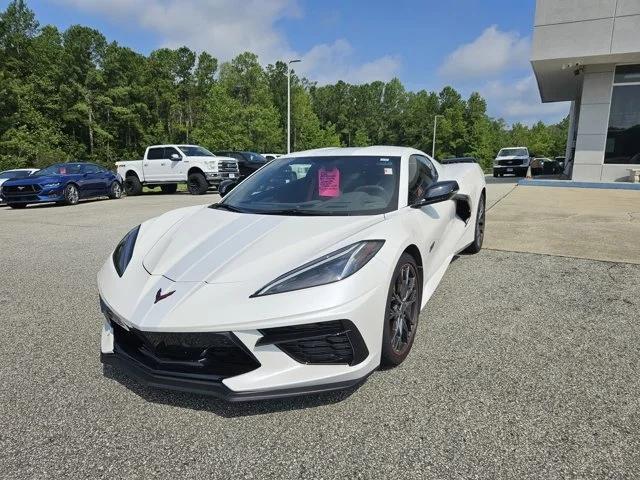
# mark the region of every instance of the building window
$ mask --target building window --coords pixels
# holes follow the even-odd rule
[[[640,164],[640,65],[625,65],[616,67],[614,80],[606,145],[604,164]]]

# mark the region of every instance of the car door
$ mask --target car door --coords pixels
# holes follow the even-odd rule
[[[80,192],[81,196],[85,198],[100,195],[103,189],[103,180],[100,175],[99,168],[97,165],[89,164],[81,164],[80,167],[81,179]]]
[[[452,221],[455,217],[455,206],[453,201],[447,201],[413,209],[413,218],[417,225],[419,233],[418,243],[424,255],[424,277],[426,282],[438,270],[449,253],[451,249],[446,243],[446,233]],[[408,167],[408,206],[417,203],[423,196],[429,186],[438,181],[438,172],[432,163],[427,157],[420,155],[410,155]]]
[[[146,157],[143,163],[144,176],[147,183],[162,182],[165,166],[169,160],[166,160],[164,156],[164,147],[154,147],[148,149]]]
[[[165,147],[164,152],[164,156],[166,164],[163,171],[163,181],[169,182],[172,181],[177,181],[186,179],[186,174],[185,167],[186,169],[185,160],[188,158],[182,154],[179,150],[173,147]],[[180,158],[180,160],[172,160],[170,156],[176,153]]]

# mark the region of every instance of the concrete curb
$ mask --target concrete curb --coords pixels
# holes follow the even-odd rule
[[[582,182],[567,180],[536,180],[522,179],[518,181],[517,185],[522,186],[539,186],[550,187],[573,188],[590,188],[603,189],[626,190],[636,190],[640,191],[640,183],[636,184],[630,183],[621,183],[589,182]]]

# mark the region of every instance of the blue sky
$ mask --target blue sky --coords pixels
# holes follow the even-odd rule
[[[109,39],[146,54],[158,47],[186,45],[198,51],[206,50],[221,60],[227,60],[245,50],[257,52],[263,64],[284,58],[303,58],[296,70],[321,84],[341,79],[357,83],[399,77],[409,90],[438,90],[449,84],[466,95],[477,89],[487,100],[491,114],[511,122],[558,121],[568,113],[568,104],[541,104],[529,60],[535,0],[397,0],[393,1],[283,0],[26,0],[42,24],[53,24],[63,29],[75,23],[98,28]],[[9,0],[0,0],[0,7],[4,10]]]

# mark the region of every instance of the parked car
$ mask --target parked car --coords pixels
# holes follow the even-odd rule
[[[261,155],[268,161],[270,161],[280,157],[282,154],[269,153],[265,153]]]
[[[1,185],[9,179],[20,178],[24,178],[38,171],[38,169],[32,168],[26,168],[22,169],[13,169],[0,172],[0,203],[5,203],[1,193]]]
[[[55,164],[40,170],[25,178],[7,180],[2,186],[2,195],[11,208],[24,208],[29,204],[53,202],[61,204],[74,205],[82,199],[101,197],[108,197],[114,199],[120,198],[122,193],[122,180],[119,175],[101,166],[90,163],[73,162]]]
[[[246,151],[215,151],[216,155],[222,155],[236,159],[238,163],[241,178],[246,177],[266,164],[268,161],[265,157],[258,153]]]
[[[195,145],[155,145],[147,148],[143,159],[127,161],[116,162],[117,170],[124,180],[124,187],[127,195],[138,195],[142,192],[143,186],[154,188],[160,187],[163,193],[171,194],[176,192],[179,183],[186,183],[189,193],[196,195],[204,194],[211,187],[217,188],[221,181],[228,179],[234,179],[239,177],[238,163],[234,158],[218,157],[203,147]]]
[[[453,158],[448,158],[440,161],[442,162],[439,162],[444,165],[456,163],[479,163],[477,159],[473,157],[451,157]]]
[[[557,161],[547,158],[534,158],[531,162],[531,171],[533,176],[540,175],[550,175],[562,173],[562,169]]]
[[[275,160],[236,186],[218,204],[173,210],[132,229],[116,247],[98,274],[99,297],[104,318],[100,360],[122,369],[150,386],[210,394],[232,400],[250,400],[334,390],[359,384],[381,365],[394,366],[403,362],[413,346],[420,313],[458,252],[478,253],[483,245],[486,189],[483,171],[476,163],[441,165],[420,151],[410,148],[378,146],[354,149],[333,148],[299,152]],[[307,172],[288,183],[283,172]]]
[[[503,176],[505,174],[513,174],[517,176],[525,176],[527,172],[530,162],[530,155],[527,147],[514,147],[510,148],[504,148],[500,150],[494,161],[493,168],[493,177]]]

